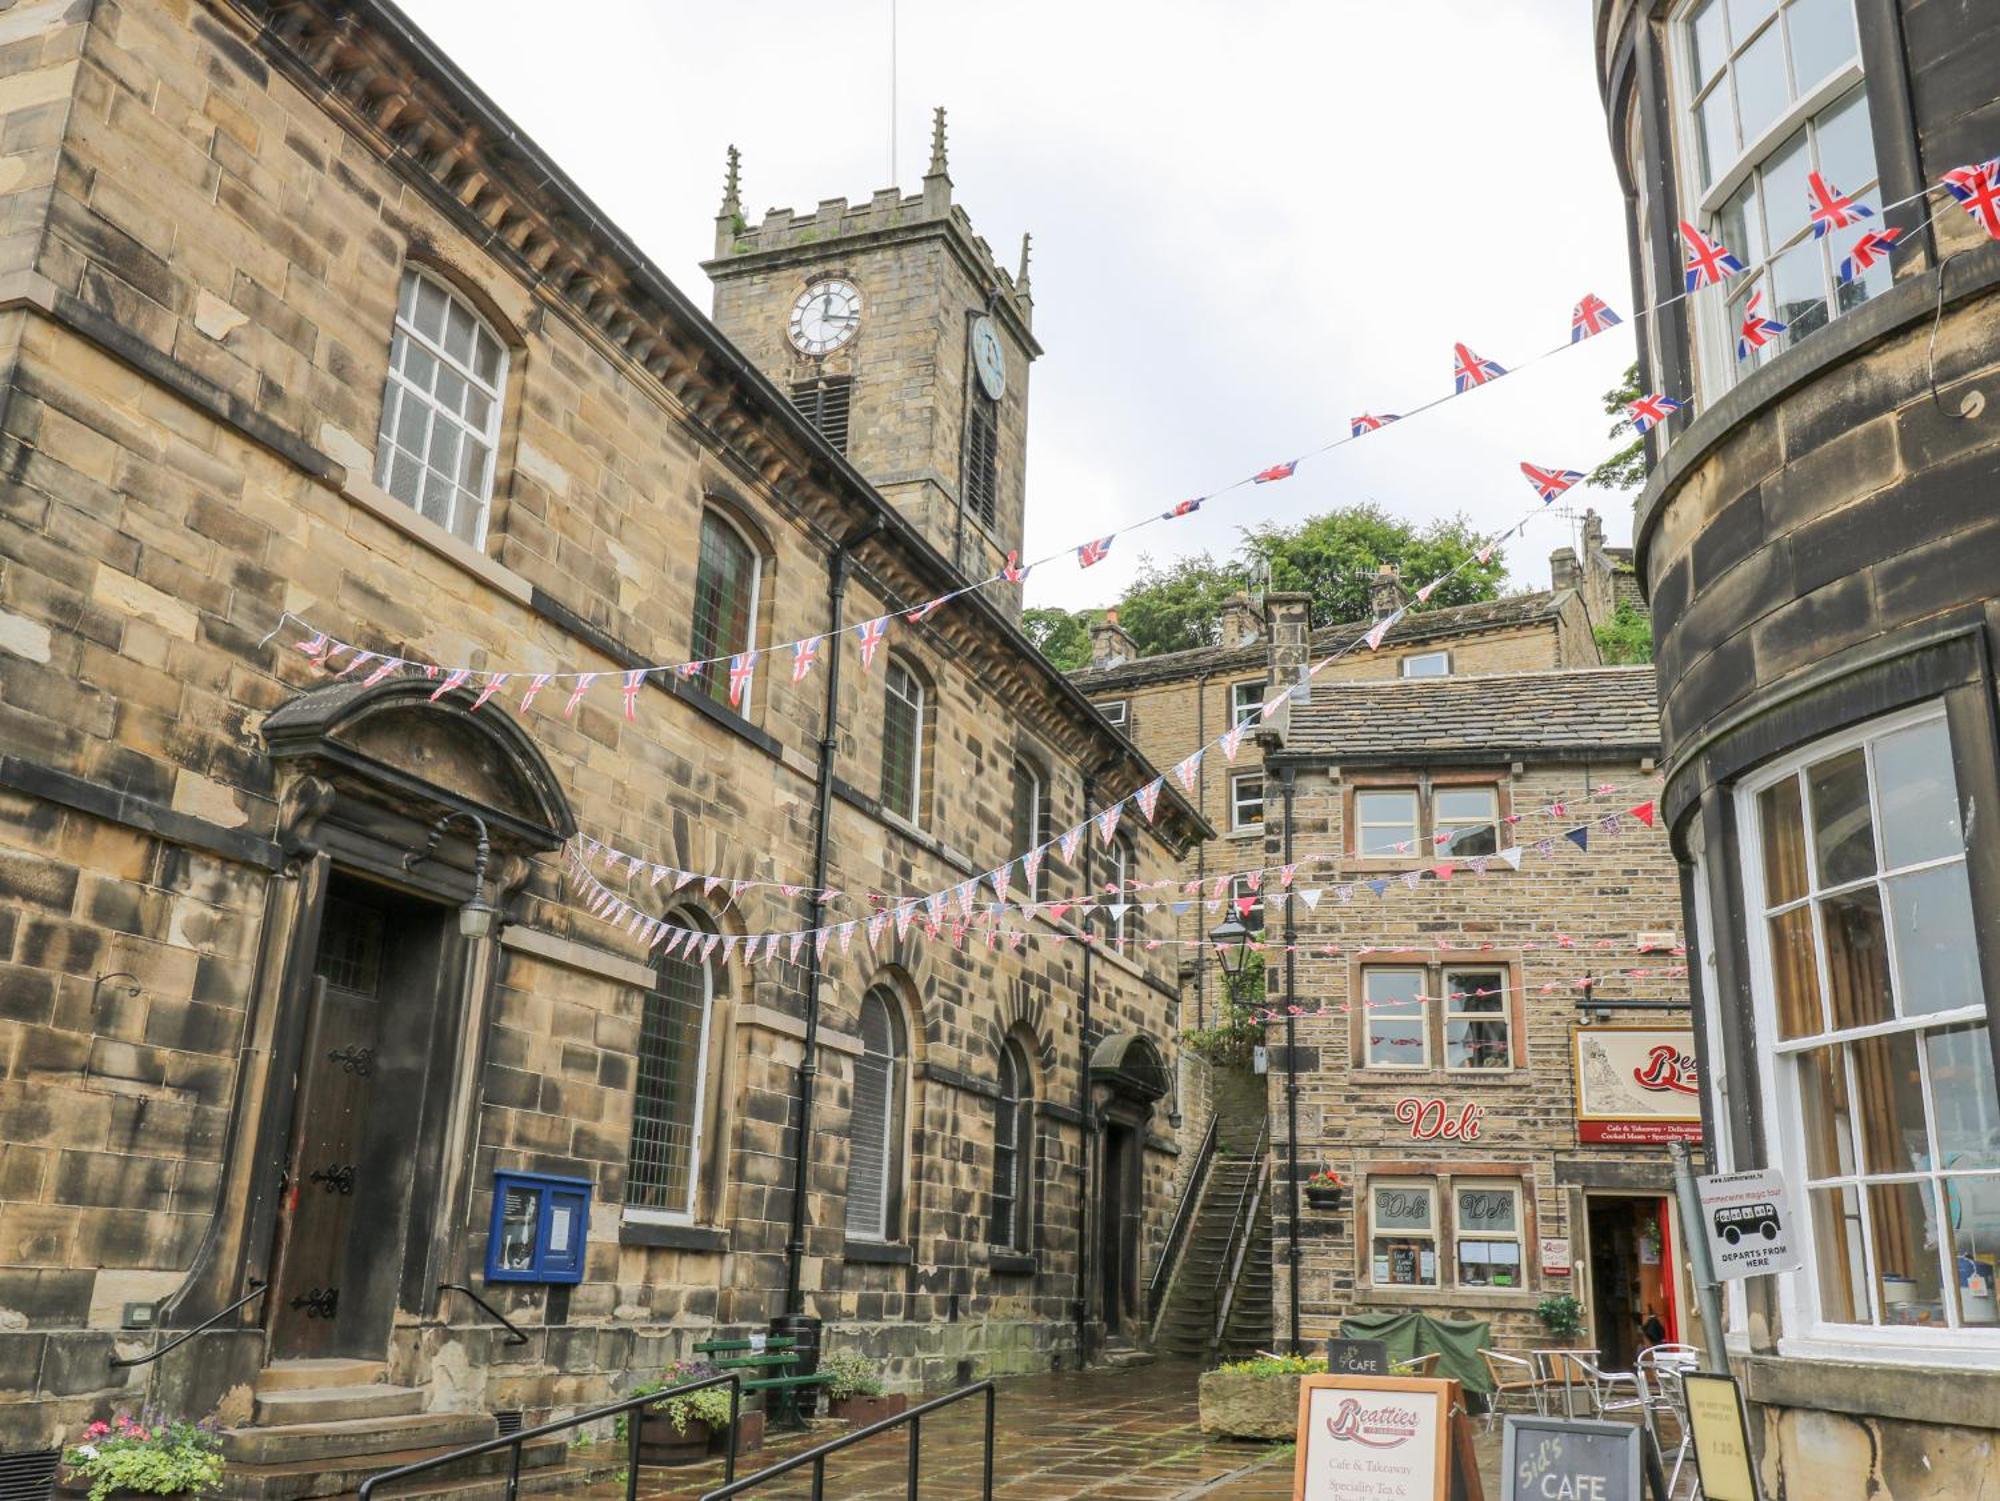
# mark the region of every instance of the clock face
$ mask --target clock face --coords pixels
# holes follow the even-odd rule
[[[861,296],[857,288],[845,280],[829,279],[811,284],[795,301],[789,317],[789,337],[797,349],[812,357],[822,356],[844,345],[858,330],[861,308]]]
[[[997,401],[1003,396],[1006,388],[1006,371],[1004,351],[991,319],[983,315],[975,321],[972,331],[972,348],[976,371],[981,385],[988,397]]]

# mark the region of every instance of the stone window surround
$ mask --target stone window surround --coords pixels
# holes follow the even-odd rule
[[[1348,1078],[1351,1083],[1406,1090],[1416,1085],[1461,1087],[1469,1081],[1494,1086],[1520,1088],[1534,1085],[1529,1068],[1525,997],[1522,979],[1524,956],[1520,950],[1470,950],[1447,948],[1379,950],[1366,956],[1353,955],[1348,959],[1349,1037]],[[1447,1069],[1443,1064],[1443,1005],[1427,1000],[1423,1017],[1430,1039],[1427,1056],[1433,1061],[1423,1068],[1395,1068],[1367,1065],[1364,1032],[1368,1013],[1364,1005],[1364,972],[1371,969],[1424,969],[1427,975],[1425,995],[1435,995],[1444,969],[1486,969],[1499,970],[1506,976],[1511,1052],[1509,1069]]]
[[[1496,790],[1496,845],[1501,848],[1507,847],[1508,826],[1504,822],[1512,813],[1512,777],[1508,769],[1485,770],[1430,769],[1407,773],[1385,772],[1349,772],[1341,778],[1342,835],[1340,856],[1344,868],[1354,870],[1398,870],[1434,863],[1440,856],[1431,842],[1434,833],[1432,792],[1436,789],[1490,786]],[[1418,797],[1418,845],[1407,855],[1356,855],[1356,795],[1357,790],[1414,790]]]
[[[1264,773],[1260,770],[1232,772],[1229,777],[1229,798],[1230,832],[1234,834],[1262,833],[1265,826],[1264,813]],[[1249,800],[1243,797],[1239,791],[1239,784],[1254,778],[1259,784],[1259,791],[1255,803],[1257,811],[1255,818],[1242,817]]]
[[[1539,1232],[1533,1165],[1527,1162],[1406,1160],[1363,1160],[1355,1166],[1355,1255],[1366,1264],[1356,1267],[1354,1282],[1357,1297],[1374,1304],[1403,1302],[1461,1307],[1532,1307],[1538,1300],[1539,1269],[1529,1249],[1538,1244]],[[1446,1250],[1455,1250],[1455,1189],[1460,1179],[1486,1180],[1502,1178],[1520,1191],[1524,1287],[1518,1288],[1461,1288],[1456,1281],[1455,1255],[1447,1268]],[[1372,1189],[1377,1180],[1420,1180],[1433,1180],[1437,1206],[1434,1232],[1439,1250],[1438,1277],[1436,1284],[1407,1286],[1374,1283],[1372,1260]]]
[[[1400,659],[1398,664],[1399,676],[1405,679],[1453,675],[1452,654],[1448,649],[1422,652],[1414,652],[1407,654]],[[1439,658],[1443,659],[1444,667],[1442,673],[1414,673],[1410,670],[1413,663]]]

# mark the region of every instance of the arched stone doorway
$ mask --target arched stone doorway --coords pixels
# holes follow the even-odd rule
[[[1143,1243],[1145,1141],[1153,1105],[1168,1092],[1169,1074],[1156,1044],[1140,1033],[1119,1033],[1103,1038],[1090,1055],[1089,1076],[1098,1130],[1096,1141],[1095,1270],[1100,1318],[1108,1338],[1139,1337],[1145,1315],[1140,1281]]]

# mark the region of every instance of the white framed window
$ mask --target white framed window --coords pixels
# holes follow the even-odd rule
[[[1491,855],[1498,849],[1498,794],[1496,786],[1437,787],[1432,794],[1433,833],[1446,837],[1434,847],[1453,856]]]
[[[1401,676],[1405,678],[1426,678],[1448,676],[1451,670],[1449,651],[1436,651],[1410,655],[1402,658],[1400,664]]]
[[[1419,795],[1415,789],[1359,789],[1354,796],[1356,835],[1353,852],[1358,858],[1392,858],[1397,855],[1415,852],[1419,834]]]
[[[1371,1284],[1378,1287],[1437,1287],[1439,1283],[1437,1205],[1436,1183],[1417,1180],[1370,1181]]]
[[[1034,1147],[1033,1130],[1034,1101],[1032,1077],[1023,1047],[1011,1038],[1003,1044],[998,1061],[998,1098],[995,1111],[994,1178],[990,1244],[1025,1253],[1033,1249],[1033,1194]]]
[[[1105,899],[1108,903],[1129,909],[1117,912],[1104,910],[1101,915],[1104,937],[1114,941],[1123,940],[1128,934],[1128,927],[1136,922],[1138,914],[1130,909],[1134,897],[1130,887],[1132,864],[1132,850],[1126,838],[1120,833],[1103,851],[1102,883],[1106,890]]]
[[[1370,967],[1362,971],[1364,1009],[1360,1024],[1364,1041],[1362,1066],[1367,1069],[1406,1070],[1424,1069],[1431,1066],[1428,1014],[1425,993],[1427,970],[1420,967]]]
[[[1050,815],[1047,782],[1038,765],[1022,757],[1015,761],[1013,773],[1013,848],[1023,854],[1048,843]],[[1043,864],[1037,864],[1033,881],[1025,882],[1023,899],[1029,901],[1039,900],[1043,889]]]
[[[719,703],[732,704],[740,714],[749,714],[754,677],[743,680],[732,701],[729,656],[753,651],[761,581],[760,553],[738,526],[718,511],[708,507],[701,516],[689,659],[708,663],[693,679],[703,692]]]
[[[1113,701],[1100,702],[1095,705],[1109,723],[1117,727],[1124,728],[1128,721],[1128,702],[1123,699]]]
[[[1442,970],[1443,999],[1443,1062],[1447,1071],[1507,1070],[1513,1066],[1512,1014],[1505,970],[1449,967]]]
[[[1264,778],[1261,772],[1236,773],[1230,777],[1230,807],[1232,832],[1262,827],[1263,821]]]
[[[476,549],[484,547],[509,362],[507,347],[472,306],[436,277],[413,266],[405,269],[400,287],[378,433],[375,483]]]
[[[1230,722],[1233,727],[1254,719],[1260,714],[1267,690],[1267,684],[1261,680],[1231,684]]]
[[[683,952],[660,961],[655,986],[644,998],[637,1062],[625,1213],[627,1219],[686,1222],[694,1218],[700,1167],[710,1021],[714,996],[714,974],[708,965]],[[707,922],[692,913],[670,913],[666,920],[680,927],[712,931]]]
[[[1453,1198],[1457,1285],[1463,1288],[1524,1287],[1522,1244],[1522,1194],[1519,1184],[1483,1181],[1471,1184],[1454,1183]]]
[[[904,661],[892,659],[887,669],[883,737],[882,799],[885,806],[911,823],[921,825],[924,801],[927,695],[924,683]]]
[[[2000,1119],[1949,734],[1943,714],[1933,708],[1887,718],[1822,742],[1744,785],[1739,794],[1759,1054],[1772,1060],[1762,1084],[1774,1158],[1795,1188],[1807,1266],[1779,1278],[1789,1338],[1850,1353],[1946,1346],[2000,1360]]]
[[[844,1233],[852,1238],[874,1241],[892,1240],[897,1230],[903,1153],[906,1080],[904,1029],[900,1006],[892,993],[879,986],[863,996],[860,1018],[863,1053],[853,1064],[853,1092],[849,1128],[849,1159]]]
[[[1698,0],[1682,9],[1675,22],[1676,91],[1681,111],[1685,202],[1698,206],[1689,218],[1736,254],[1747,270],[1698,292],[1692,301],[1701,366],[1709,391],[1718,393],[1764,362],[1891,285],[1886,256],[1842,286],[1837,273],[1862,233],[1883,226],[1879,215],[1813,239],[1807,177],[1815,169],[1834,190],[1862,202],[1880,194],[1852,0]],[[1759,312],[1787,326],[1785,331],[1738,360],[1739,334],[1750,297],[1760,294]]]

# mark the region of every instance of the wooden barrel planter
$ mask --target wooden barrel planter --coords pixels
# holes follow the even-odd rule
[[[660,1408],[643,1410],[640,1417],[638,1454],[640,1465],[661,1466],[681,1466],[701,1463],[707,1459],[712,1436],[711,1425],[705,1420],[691,1419],[685,1429],[678,1428],[664,1406]]]

